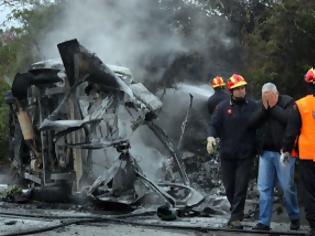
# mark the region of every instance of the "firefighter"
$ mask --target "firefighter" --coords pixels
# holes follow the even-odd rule
[[[208,98],[208,110],[210,115],[212,114],[215,108],[222,100],[229,99],[229,95],[226,90],[225,87],[226,85],[222,77],[218,76],[216,76],[211,80],[210,85],[214,90],[214,94]]]
[[[231,94],[230,99],[223,101],[216,107],[211,119],[208,132],[207,145],[207,150],[210,155],[213,154],[216,143],[216,138],[220,138],[220,146],[221,174],[223,183],[228,200],[231,206],[231,215],[227,225],[230,228],[243,229],[241,222],[244,216],[244,208],[250,174],[254,158],[256,154],[256,130],[248,128],[249,122],[249,118],[257,109],[257,104],[246,96],[246,87],[247,83],[241,75],[233,74],[227,82],[227,86]]]
[[[252,125],[260,127],[262,132],[260,145],[260,153],[258,175],[259,205],[259,221],[254,228],[256,230],[270,230],[270,226],[272,214],[273,197],[275,184],[278,182],[283,194],[284,205],[291,221],[290,230],[298,230],[300,226],[299,218],[300,218],[296,189],[294,183],[295,158],[290,158],[287,163],[280,163],[281,155],[282,143],[287,123],[287,116],[295,101],[290,96],[284,95],[279,95],[277,88],[274,84],[269,82],[263,85],[262,90],[262,100],[260,104],[260,107],[251,118]]]
[[[306,218],[310,226],[310,235],[315,235],[315,158],[315,116],[315,70],[312,68],[307,71],[304,77],[304,81],[308,84],[309,90],[309,94],[302,98],[296,101],[288,120],[288,125],[284,144],[283,155],[286,160],[290,157],[290,152],[294,149],[295,143],[297,148],[299,160],[300,181],[303,191],[304,204],[306,216]]]

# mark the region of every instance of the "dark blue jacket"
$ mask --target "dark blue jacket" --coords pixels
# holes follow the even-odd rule
[[[249,127],[249,122],[252,115],[258,108],[258,104],[254,101],[246,98],[245,101],[237,102],[232,99],[221,102],[216,108],[211,118],[211,119],[208,131],[208,136],[216,137],[220,138],[220,157],[223,159],[242,159],[251,158],[255,156],[257,152],[256,137],[256,129]]]
[[[222,101],[224,100],[228,100],[230,97],[230,93],[229,95],[225,89],[215,89],[215,90],[214,94],[210,97],[209,96],[208,103],[208,109],[210,116],[214,111],[215,107]]]

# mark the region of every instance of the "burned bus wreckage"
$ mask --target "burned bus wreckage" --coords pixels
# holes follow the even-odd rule
[[[125,67],[105,65],[96,55],[90,52],[75,39],[58,44],[61,61],[50,60],[34,63],[26,73],[17,74],[12,84],[12,89],[6,96],[6,101],[10,108],[10,157],[12,165],[21,179],[38,192],[47,191],[44,198],[48,201],[60,201],[69,200],[73,194],[79,192],[94,203],[100,203],[104,206],[115,206],[132,208],[139,206],[148,194],[155,194],[161,202],[175,208],[187,208],[195,206],[202,202],[204,197],[191,186],[181,159],[181,155],[173,141],[168,136],[154,121],[163,103],[141,83],[134,81],[131,72]],[[176,178],[167,176],[161,181],[155,181],[147,177],[131,152],[132,148],[129,141],[129,135],[141,125],[146,125],[165,147],[172,157],[172,170],[178,173]],[[106,159],[106,166],[100,175],[96,175],[93,170],[92,161],[96,152]],[[120,116],[122,108],[128,115],[130,127],[125,125]],[[110,148],[116,149],[116,156],[106,150]]]

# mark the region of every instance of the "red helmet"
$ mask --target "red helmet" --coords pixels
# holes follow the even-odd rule
[[[223,87],[225,86],[225,83],[222,77],[221,76],[217,76],[211,80],[211,84],[210,82],[212,88]]]
[[[310,83],[311,83],[315,84],[315,70],[312,68],[308,70],[304,77],[305,82]]]
[[[240,75],[236,74],[234,74],[228,79],[227,86],[229,90],[230,90],[234,89],[238,87],[247,85],[247,83],[244,78]]]

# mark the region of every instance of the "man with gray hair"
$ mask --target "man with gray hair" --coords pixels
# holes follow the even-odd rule
[[[250,117],[250,125],[261,128],[262,136],[260,142],[260,152],[258,176],[258,190],[260,195],[259,204],[259,221],[253,229],[260,230],[270,230],[270,226],[272,215],[273,198],[275,183],[278,182],[280,187],[283,192],[283,201],[289,217],[291,221],[290,230],[298,230],[300,226],[300,214],[297,197],[296,189],[294,183],[294,178],[295,158],[289,158],[284,160],[281,154],[283,146],[285,131],[287,124],[288,114],[293,106],[294,100],[290,96],[284,95],[279,95],[277,88],[274,84],[269,82],[263,85],[262,90],[261,108]]]

